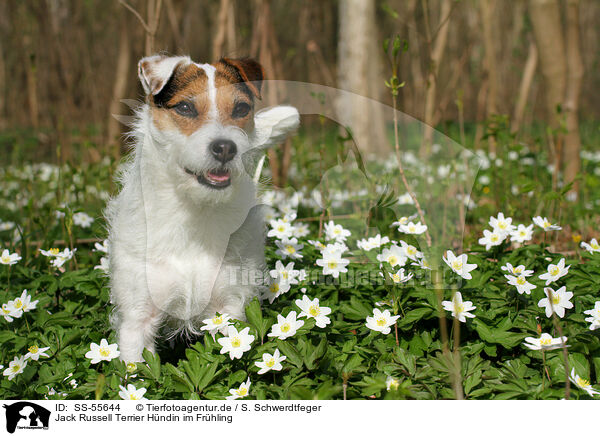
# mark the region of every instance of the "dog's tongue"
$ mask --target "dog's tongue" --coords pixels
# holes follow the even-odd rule
[[[214,171],[209,171],[207,172],[207,176],[212,180],[218,182],[224,182],[230,179],[230,174],[228,171],[220,170],[212,170]]]

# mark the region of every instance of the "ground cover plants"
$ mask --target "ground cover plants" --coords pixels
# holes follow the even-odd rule
[[[205,335],[166,343],[155,354],[144,352],[145,363],[120,362],[114,334],[110,328],[110,295],[107,287],[105,229],[101,212],[109,195],[117,190],[111,178],[119,163],[109,161],[75,168],[67,165],[21,164],[0,168],[0,252],[0,335],[0,398],[135,399],[455,399],[591,399],[598,396],[600,377],[600,249],[597,230],[600,201],[597,188],[600,154],[583,151],[584,174],[579,198],[569,197],[569,187],[555,181],[544,153],[534,152],[535,141],[528,143],[499,135],[498,153],[476,151],[478,166],[470,179],[473,193],[455,191],[440,181],[453,179],[469,169],[463,158],[451,166],[433,158],[441,147],[433,147],[433,157],[425,161],[409,150],[402,154],[408,176],[424,174],[414,188],[418,196],[450,194],[459,207],[436,227],[435,202],[423,198],[424,224],[403,185],[385,184],[399,175],[393,164],[354,155],[344,139],[301,133],[294,140],[294,168],[286,189],[268,188],[261,196],[268,216],[266,253],[271,284],[247,307],[245,323],[222,314],[204,323]],[[454,231],[461,241],[431,249],[423,242],[427,224],[436,241]],[[332,161],[323,162],[322,154],[305,151],[313,141],[321,141]],[[312,167],[324,177],[318,183],[304,181],[301,174]]]

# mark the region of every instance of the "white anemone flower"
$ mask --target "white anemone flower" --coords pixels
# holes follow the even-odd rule
[[[298,329],[304,325],[304,321],[300,320],[297,320],[297,315],[296,311],[292,311],[285,317],[279,314],[277,316],[277,323],[273,325],[271,331],[267,336],[270,337],[275,337],[281,340],[284,340],[290,337],[294,336]]]
[[[285,221],[282,219],[270,220],[271,229],[267,234],[268,237],[275,237],[279,239],[288,239],[292,237],[293,232],[293,228],[290,222]]]
[[[327,315],[331,314],[331,308],[319,305],[319,299],[317,298],[311,301],[308,296],[304,295],[302,299],[295,300],[296,305],[301,309],[300,317],[314,318],[316,322],[317,327],[323,328],[331,322]]]
[[[443,258],[444,262],[457,274],[463,278],[469,280],[472,278],[471,271],[477,268],[477,264],[468,264],[468,258],[466,254],[463,254],[459,256],[455,256],[451,250],[447,250],[445,259]]]
[[[389,273],[389,275],[394,283],[397,284],[404,283],[408,281],[413,278],[414,274],[413,273],[405,274],[405,270],[404,268],[400,268],[396,273]]]
[[[297,278],[300,272],[294,269],[294,262],[290,262],[284,266],[282,262],[278,260],[275,265],[275,269],[270,271],[269,273],[272,278],[278,281],[281,285],[285,286],[286,284],[290,285],[294,284],[298,284]]]
[[[199,329],[203,331],[208,331],[214,337],[217,331],[223,334],[227,333],[227,329],[231,323],[231,317],[226,313],[221,314],[217,314],[216,313],[214,317],[201,321],[205,324]]]
[[[90,228],[94,220],[92,217],[87,214],[83,212],[78,212],[74,214],[73,215],[73,223],[83,228]]]
[[[556,264],[550,264],[547,269],[547,273],[541,274],[539,277],[540,280],[546,280],[545,286],[547,286],[551,283],[556,281],[567,274],[570,266],[565,266],[565,259],[563,258]]]
[[[528,277],[534,274],[534,270],[527,270],[525,266],[524,265],[512,266],[512,264],[508,263],[504,266],[501,266],[501,270],[506,272],[517,276],[521,275],[527,277]]]
[[[590,316],[586,318],[585,319],[586,322],[590,322],[591,323],[589,327],[589,329],[593,331],[594,330],[600,328],[600,301],[596,301],[595,304],[594,308],[589,310],[584,311],[583,313]]]
[[[340,273],[345,273],[348,271],[346,267],[349,263],[349,260],[342,258],[340,253],[337,251],[330,252],[324,249],[322,253],[323,257],[321,259],[317,259],[316,262],[317,265],[323,268],[323,275],[331,275],[335,278],[338,278]]]
[[[283,259],[289,258],[294,259],[301,259],[303,256],[300,251],[304,246],[304,244],[299,243],[296,237],[290,239],[276,240],[275,243],[279,249],[275,253]]]
[[[544,350],[546,351],[561,348],[563,344],[567,342],[567,337],[563,336],[564,337],[553,338],[550,334],[546,333],[542,333],[540,338],[526,337],[523,345],[532,350]]]
[[[239,388],[237,389],[231,389],[229,390],[230,396],[226,397],[227,400],[234,400],[239,398],[243,398],[249,395],[249,391],[251,383],[249,377],[246,382],[241,383]]]
[[[569,300],[573,297],[573,292],[566,291],[566,287],[564,286],[555,291],[548,287],[544,288],[544,292],[547,297],[542,299],[538,302],[538,307],[544,307],[546,315],[549,319],[554,311],[560,318],[563,318],[565,313],[565,309],[569,309],[573,307],[573,303]]]
[[[586,392],[589,396],[600,395],[600,392],[593,389],[589,381],[580,377],[579,375],[575,373],[575,369],[573,367],[569,378],[571,381],[573,383]]]
[[[44,347],[40,348],[36,345],[34,344],[28,348],[28,352],[25,356],[25,359],[31,359],[36,361],[41,357],[49,357],[45,352],[51,347]]]
[[[427,225],[422,224],[419,220],[415,224],[411,221],[406,224],[400,224],[398,230],[401,232],[408,234],[413,234],[418,235],[424,233],[427,229]]]
[[[332,221],[330,221],[324,225],[326,240],[334,240],[337,242],[344,242],[351,234],[350,230],[344,229],[340,224],[336,224]]]
[[[85,355],[86,358],[91,359],[91,364],[95,364],[101,361],[109,361],[120,356],[120,352],[118,349],[118,344],[108,344],[108,341],[106,339],[102,339],[99,345],[95,343],[90,343],[90,350]]]
[[[247,327],[238,332],[234,325],[229,325],[227,332],[227,337],[219,338],[217,341],[222,347],[220,354],[228,353],[231,360],[242,358],[243,353],[250,350],[251,348],[250,344],[254,341],[255,337],[252,335],[248,335],[250,327]]]
[[[3,375],[8,377],[8,380],[12,380],[16,375],[23,373],[24,368],[27,366],[26,356],[15,356],[13,360],[9,364],[8,368],[4,369]]]
[[[385,262],[389,263],[393,267],[401,267],[405,266],[408,259],[408,257],[404,249],[395,244],[394,244],[388,248],[384,248],[381,253],[377,256],[377,260],[381,262]]]
[[[263,353],[262,357],[262,361],[256,361],[255,365],[260,368],[257,374],[263,374],[271,370],[275,371],[279,371],[283,368],[281,362],[286,361],[286,356],[280,354],[280,352],[277,348],[272,355],[268,353]]]
[[[262,295],[262,297],[268,299],[270,304],[272,304],[274,300],[282,294],[286,293],[290,290],[291,286],[289,282],[283,281],[279,278],[277,278],[270,284],[268,288],[264,288]]]
[[[123,400],[136,400],[134,401],[142,400],[146,400],[144,396],[147,390],[144,388],[137,389],[133,384],[128,384],[126,388],[122,385],[118,385],[120,390],[119,395]]]
[[[512,232],[516,228],[512,223],[512,218],[508,217],[505,218],[503,213],[499,213],[497,217],[490,217],[489,224],[496,232],[504,237]]]
[[[600,245],[597,240],[594,238],[588,243],[582,241],[580,245],[582,245],[580,246],[591,254],[600,252]]]
[[[386,380],[386,390],[388,391],[392,390],[396,390],[400,387],[400,383],[399,380],[391,376],[388,376]]]
[[[528,282],[526,277],[523,275],[514,276],[512,275],[504,275],[508,280],[508,284],[512,285],[516,287],[519,294],[524,294],[531,295],[531,290],[536,288],[537,286],[532,284]]]
[[[22,310],[24,312],[28,312],[36,308],[37,304],[38,304],[39,300],[31,301],[31,296],[27,294],[27,289],[24,289],[20,297],[13,300],[13,304],[15,308]]]
[[[516,242],[521,243],[532,240],[533,234],[533,224],[526,226],[522,224],[519,224],[516,229],[510,232],[511,240],[512,242]]]
[[[3,316],[7,322],[12,322],[16,318],[20,318],[23,314],[22,310],[15,307],[13,301],[9,301],[6,303],[2,304],[0,311],[0,316]]]
[[[373,316],[366,316],[366,327],[372,330],[380,332],[387,335],[391,332],[391,326],[393,326],[400,317],[399,315],[391,316],[390,311],[386,309],[382,313],[379,309],[375,308],[373,310]]]
[[[456,318],[461,322],[466,322],[466,317],[475,318],[475,315],[469,312],[476,308],[471,301],[463,301],[461,293],[457,291],[454,295],[451,301],[443,301],[442,305],[444,309],[451,312],[452,316]]]
[[[68,249],[70,248],[64,248],[66,249],[61,252],[60,252],[54,256],[54,258],[51,262],[51,263],[54,267],[59,268],[63,266],[66,262],[73,258],[74,255],[77,250],[77,247],[72,250]]]
[[[18,254],[16,253],[10,253],[8,249],[3,249],[2,253],[0,256],[0,264],[9,265],[13,265],[17,263],[23,258]]]
[[[379,234],[375,236],[367,239],[362,239],[357,242],[357,247],[366,251],[369,251],[376,248],[380,248],[384,244],[389,243],[389,239],[387,236],[383,237]]]
[[[555,224],[551,224],[546,217],[537,216],[532,219],[534,223],[535,224],[544,230],[545,232],[555,230],[560,230],[563,228]]]
[[[309,227],[307,223],[296,222],[294,224],[292,232],[294,237],[299,238],[306,237],[309,233]]]
[[[97,242],[94,244],[94,248],[95,247],[93,251],[96,251],[106,253],[108,254],[109,251],[108,240],[105,239],[101,244]]]
[[[501,245],[505,238],[505,234],[496,229],[492,232],[486,229],[483,232],[484,236],[478,240],[478,243],[485,246],[485,249],[489,251],[492,246],[496,246]]]
[[[401,248],[404,252],[405,254],[410,260],[415,261],[419,258],[423,256],[423,254],[414,246],[405,242],[405,241],[401,240],[400,242],[401,244]]]

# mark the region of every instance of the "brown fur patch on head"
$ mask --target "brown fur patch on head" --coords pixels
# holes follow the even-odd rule
[[[177,129],[186,136],[190,136],[209,120],[209,113],[211,108],[208,79],[205,71],[195,64],[179,65],[161,91],[150,99],[154,122],[157,128],[164,130]],[[245,60],[248,66],[244,73],[239,72],[240,65],[234,66],[229,59],[226,63],[222,60],[214,65],[216,69],[215,75],[216,101],[218,121],[224,125],[233,125],[243,128],[251,121],[254,105],[254,97],[260,97],[260,82],[250,84],[247,80],[262,80],[262,68],[255,61]],[[177,107],[185,102],[195,110],[193,114],[182,114]]]

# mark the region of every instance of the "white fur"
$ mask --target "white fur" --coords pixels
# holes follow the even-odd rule
[[[148,105],[143,105],[137,116],[132,135],[135,140],[132,160],[126,164],[121,174],[122,190],[108,205],[105,213],[109,227],[109,263],[111,294],[116,309],[112,320],[117,331],[121,358],[126,361],[141,361],[143,348],[153,351],[159,327],[166,326],[173,332],[197,333],[200,321],[213,316],[216,312],[227,313],[236,319],[244,319],[244,306],[258,291],[258,284],[252,277],[262,278],[264,267],[264,224],[260,209],[256,203],[256,186],[241,160],[252,150],[274,141],[259,128],[250,137],[240,128],[220,124],[216,117],[188,137],[175,130],[164,131],[156,128]],[[200,173],[214,167],[215,163],[208,149],[208,144],[216,138],[229,138],[237,144],[237,156],[227,164],[232,176],[232,183],[227,189],[215,190],[200,184],[184,168]],[[140,77],[148,93],[155,93],[157,87],[162,88],[170,76],[164,72],[189,58],[167,59],[167,66],[152,56],[152,73],[140,72]],[[297,127],[297,122],[285,125],[288,131]],[[284,130],[268,128],[279,135]],[[210,110],[217,111],[214,98]]]

